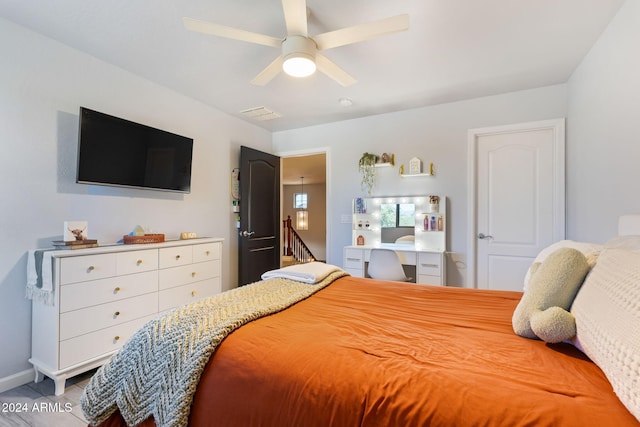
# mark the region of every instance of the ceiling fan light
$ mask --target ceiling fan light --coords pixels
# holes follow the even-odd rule
[[[291,76],[300,78],[312,75],[316,70],[316,66],[313,56],[297,52],[288,55],[284,60],[282,67],[285,73]]]
[[[282,53],[283,63],[282,68],[285,73],[294,77],[306,77],[312,75],[316,70],[315,56],[317,48],[314,41],[306,37],[297,35],[293,35],[287,37],[282,43]]]

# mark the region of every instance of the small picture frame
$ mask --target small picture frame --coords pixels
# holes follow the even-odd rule
[[[418,174],[422,173],[422,164],[421,160],[416,157],[415,157],[410,160],[409,165],[409,174]]]
[[[65,221],[64,224],[63,241],[82,241],[87,240],[88,236],[88,221]]]

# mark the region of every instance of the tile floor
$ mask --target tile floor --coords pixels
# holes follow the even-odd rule
[[[83,389],[95,371],[90,371],[70,379],[66,383],[65,393],[60,396],[55,396],[54,391],[55,386],[52,380],[48,378],[39,383],[31,383],[0,393],[0,427],[79,427],[88,425],[80,407],[80,399]]]

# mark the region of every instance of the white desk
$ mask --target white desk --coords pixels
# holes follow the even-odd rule
[[[446,271],[444,252],[421,249],[416,249],[414,245],[408,244],[382,244],[377,246],[345,246],[343,252],[343,268],[353,276],[358,277],[365,277],[366,267],[369,260],[370,254],[372,248],[381,248],[392,249],[398,254],[402,264],[416,267],[416,272],[415,277],[416,283],[422,284],[445,285]]]

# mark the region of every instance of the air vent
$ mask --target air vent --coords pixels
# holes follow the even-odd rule
[[[281,114],[270,110],[262,106],[263,107],[256,107],[239,112],[246,117],[253,119],[257,121],[263,121],[270,120],[281,117]]]

